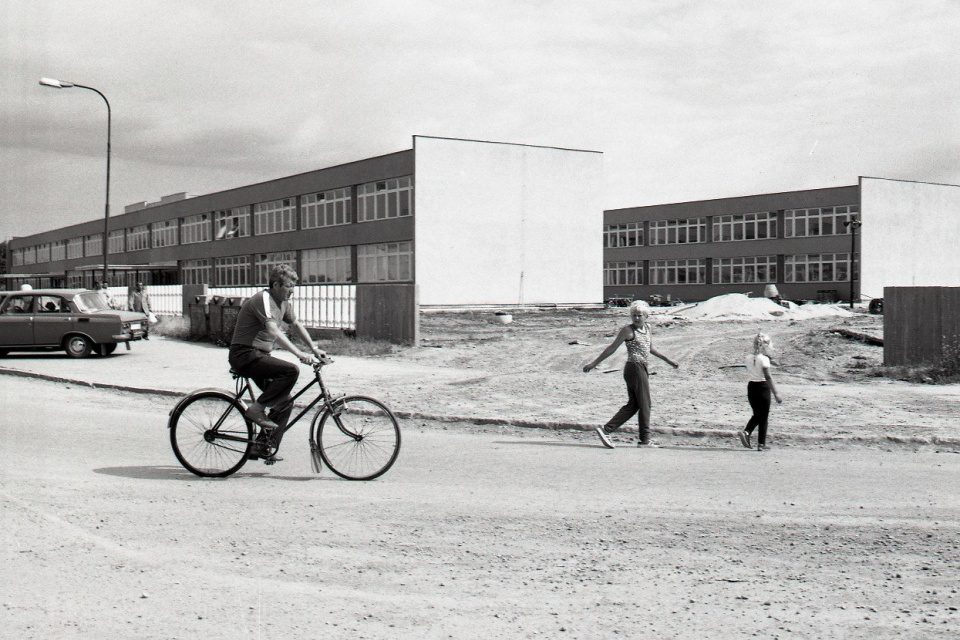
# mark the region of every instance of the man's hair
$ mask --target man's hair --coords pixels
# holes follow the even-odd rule
[[[288,279],[293,281],[295,283],[298,279],[298,275],[293,268],[286,264],[281,264],[273,267],[270,271],[268,285],[271,289],[274,283],[284,284],[284,281]]]

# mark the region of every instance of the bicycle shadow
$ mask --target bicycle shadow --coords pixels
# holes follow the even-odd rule
[[[327,475],[293,476],[281,476],[262,471],[249,471],[241,470],[227,478],[202,478],[181,467],[172,465],[156,465],[152,466],[136,466],[106,467],[93,469],[94,473],[111,476],[142,480],[210,481],[240,480],[247,479],[267,478],[279,480],[300,482],[320,480],[336,480],[337,478]]]

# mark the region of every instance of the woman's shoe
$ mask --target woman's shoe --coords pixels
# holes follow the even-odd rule
[[[747,448],[751,448],[750,437],[752,435],[745,430],[740,430],[738,434],[740,441],[743,447]]]

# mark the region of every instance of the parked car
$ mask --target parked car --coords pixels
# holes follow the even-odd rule
[[[143,313],[111,309],[97,291],[73,289],[34,289],[30,290],[0,292],[0,358],[11,351],[64,350],[72,357],[82,358],[94,353],[105,355],[113,353],[119,343],[125,343],[129,350],[130,342],[144,338],[148,317]]]

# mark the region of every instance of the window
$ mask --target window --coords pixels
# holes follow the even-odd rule
[[[776,256],[762,256],[758,257],[718,258],[713,259],[713,284],[761,283],[776,282],[777,276],[777,261]]]
[[[141,225],[129,229],[127,236],[127,251],[136,251],[150,248],[150,237],[148,225]]]
[[[296,269],[296,251],[289,251],[287,252],[277,252],[257,255],[255,263],[255,279],[254,284],[267,286],[269,280],[269,273],[274,266],[285,264],[290,266],[291,268]]]
[[[215,263],[216,286],[246,286],[250,284],[249,256],[233,256],[232,257],[216,258]]]
[[[642,262],[636,261],[623,261],[621,262],[608,262],[604,264],[604,285],[610,286],[625,285],[634,285],[643,284],[642,279],[642,271],[643,267]]]
[[[833,235],[843,235],[849,233],[848,228],[843,223],[859,214],[859,206],[855,205],[785,210],[785,221],[784,237],[803,237]]]
[[[762,212],[713,217],[713,242],[719,242],[766,239],[777,237],[777,212]]]
[[[358,282],[401,281],[412,280],[412,262],[413,256],[412,241],[378,244],[372,245],[361,245],[357,247]]]
[[[51,261],[58,261],[66,259],[67,255],[67,241],[62,241],[58,242],[54,242],[51,247]]]
[[[849,281],[849,253],[836,253],[834,254],[819,254],[791,255],[785,256],[784,265],[784,282],[834,282]]]
[[[97,256],[102,255],[103,247],[102,249],[103,237],[102,233],[90,235],[84,237],[84,255],[88,257],[91,256]]]
[[[182,263],[182,284],[212,284],[212,273],[211,260],[207,259],[196,259],[192,260],[187,260]]]
[[[293,197],[280,200],[257,204],[254,208],[255,235],[265,235],[296,230],[296,201]]]
[[[50,261],[51,249],[51,243],[46,243],[38,246],[36,250],[36,263],[45,263]]]
[[[31,265],[36,263],[36,247],[28,247],[21,249],[22,255],[21,264],[26,265]]]
[[[38,313],[70,313],[71,311],[69,304],[66,300],[58,296],[46,295],[38,296],[36,308]]]
[[[695,284],[705,284],[705,261],[701,259],[688,259],[684,260],[658,260],[650,263],[650,285]]]
[[[26,314],[32,311],[34,299],[34,295],[19,294],[8,296],[0,310],[0,315],[9,314]]]
[[[391,179],[362,184],[358,188],[358,222],[410,216],[411,208],[412,180],[410,176]]]
[[[212,237],[210,214],[205,213],[192,216],[185,217],[181,219],[181,244],[191,244],[211,241]]]
[[[335,282],[339,283],[352,282],[352,268],[350,247],[335,247],[323,249],[306,250],[302,252],[301,282],[311,284],[316,283]]]
[[[12,251],[12,256],[11,258],[13,266],[22,266],[24,263],[24,249],[16,249]]]
[[[70,259],[83,257],[83,237],[75,237],[77,238],[72,238],[67,241],[67,258]]]
[[[156,248],[168,246],[173,246],[178,244],[178,228],[176,220],[167,220],[169,221],[155,222],[152,226],[152,246]]]
[[[221,210],[216,212],[216,221],[217,229],[216,240],[220,240],[232,238],[246,237],[250,235],[249,207],[247,206],[233,208],[228,210]]]
[[[319,193],[306,195],[302,199],[302,228],[306,229],[311,228],[348,224],[351,217],[351,195],[349,187]]]
[[[116,254],[125,252],[125,234],[124,230],[110,231],[108,238],[109,252],[112,254]]]
[[[706,241],[706,227],[705,218],[693,218],[684,220],[663,220],[650,222],[650,232],[649,245],[702,243]]]
[[[624,224],[604,225],[604,248],[612,248],[634,246],[639,246],[643,245],[643,227],[642,223],[622,223]]]

